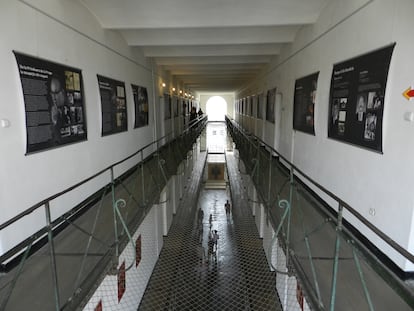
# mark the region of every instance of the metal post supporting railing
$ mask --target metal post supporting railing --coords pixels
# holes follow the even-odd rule
[[[294,178],[293,167],[291,167],[290,172],[290,177],[289,198],[289,202],[290,206],[287,218],[286,240],[286,246],[287,252],[290,248],[290,237],[291,217],[291,211],[293,204],[293,198],[294,182]],[[290,265],[289,264],[289,260],[290,256],[287,256],[286,259],[286,266]]]
[[[341,237],[340,232],[342,228],[343,206],[339,202],[338,215],[336,230],[335,255],[334,256],[333,270],[331,286],[330,311],[335,311],[336,290],[337,278],[339,262],[340,242]]]
[[[52,280],[54,287],[54,292],[55,306],[56,310],[60,310],[60,304],[59,291],[57,274],[56,267],[56,262],[54,245],[53,238],[52,226],[51,222],[50,207],[49,201],[45,203],[45,209],[46,219],[48,234],[48,239],[50,255],[50,259],[52,276]]]
[[[114,232],[115,252],[115,258],[118,258],[119,256],[119,245],[118,234],[117,221],[115,205],[116,200],[115,197],[115,188],[114,173],[113,168],[112,166],[110,170],[111,174],[111,190],[112,202],[113,212],[114,228]]]
[[[363,274],[359,260],[356,253],[355,249],[353,247],[353,255],[354,259],[357,269],[361,282],[364,292],[365,297],[367,301],[368,306],[370,311],[374,311],[373,303],[372,302]]]
[[[123,199],[118,199],[114,204],[114,209],[117,215],[118,216],[122,226],[125,231],[132,246],[135,251],[136,247],[136,246],[131,234],[125,221],[122,216],[121,211],[120,213],[120,208],[126,207],[127,202]],[[133,255],[134,253],[134,258],[130,265],[126,268],[126,272],[127,271],[132,267],[133,267],[136,260],[136,253],[134,250]]]
[[[318,300],[319,307],[323,307],[323,304],[320,291],[319,284],[315,267],[313,260],[308,236],[306,234],[305,238],[305,242],[308,254],[313,279]]]
[[[15,275],[9,287],[7,292],[4,296],[4,298],[1,304],[0,305],[0,310],[6,310],[6,307],[10,297],[14,289],[18,279],[21,273],[26,260],[27,259],[31,249],[33,243],[31,243],[27,246],[26,251],[25,251],[18,267]]]
[[[141,178],[142,196],[142,201],[144,208],[146,205],[145,186],[144,168],[144,158],[143,151],[141,151]]]
[[[88,254],[94,235],[98,222],[99,217],[102,209],[104,198],[107,189],[106,187],[102,194],[100,202],[94,221],[92,228],[91,233],[89,236],[88,240],[82,260],[74,288],[75,292],[77,290],[81,282],[81,279]]]

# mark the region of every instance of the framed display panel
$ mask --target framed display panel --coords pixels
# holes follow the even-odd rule
[[[26,154],[61,146],[71,143],[82,141],[87,139],[87,134],[82,74],[81,70],[16,52],[14,52],[18,67],[22,88],[25,108],[26,124]]]
[[[272,123],[275,123],[275,110],[276,92],[276,88],[272,88],[274,89],[268,90],[267,94],[266,107],[266,120]]]
[[[253,117],[253,96],[249,96],[248,99],[248,105],[249,113],[248,111],[249,116]]]
[[[314,124],[314,113],[316,92],[317,88],[317,84],[319,72],[318,72],[299,79],[295,83],[294,104],[293,127],[294,129],[315,135]]]
[[[395,44],[371,52],[334,65],[331,79],[330,98],[330,109],[328,125],[328,137],[377,151],[382,153],[382,128],[384,105],[384,99],[388,72],[392,54]]]
[[[182,107],[181,110],[182,108],[182,115],[185,116],[186,116],[187,108],[186,100],[182,98],[180,98]]]
[[[149,109],[148,96],[147,89],[144,87],[131,84],[133,95],[135,110],[135,121],[134,128],[137,128],[147,126],[149,123]]]
[[[265,98],[263,93],[260,93],[257,97],[257,110],[256,115],[258,119],[263,119],[263,115],[262,110],[264,106],[264,100]]]
[[[177,96],[173,96],[172,99],[172,103],[174,111],[174,117],[178,117],[179,113],[179,101]]]
[[[119,81],[99,75],[97,75],[98,82],[101,101],[102,123],[102,136],[110,135],[116,133],[127,131],[127,111],[125,91],[125,86],[124,82]]]
[[[164,120],[171,119],[171,98],[170,94],[165,93],[164,96]]]

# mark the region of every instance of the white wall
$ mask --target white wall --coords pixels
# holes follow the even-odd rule
[[[2,69],[0,75],[0,119],[10,120],[10,128],[0,128],[0,176],[1,180],[0,195],[0,224],[38,202],[92,175],[113,163],[124,158],[154,140],[153,131],[153,84],[150,64],[141,56],[132,51],[116,33],[102,30],[97,22],[78,1],[51,0],[37,1],[27,1],[30,5],[14,0],[2,0],[0,4],[0,63]],[[81,69],[83,77],[88,139],[86,141],[36,153],[25,156],[26,144],[25,112],[21,85],[13,50],[48,60]],[[101,137],[101,119],[100,98],[96,74],[99,74],[125,82],[127,97],[128,131],[122,133]],[[0,241],[0,254],[44,225],[44,211],[40,210],[27,217],[22,223],[18,223],[19,228],[1,232]],[[134,107],[130,83],[148,87],[150,110],[150,126],[134,129]],[[59,204],[52,204],[52,216],[57,217],[109,181],[107,174],[76,191],[67,198],[60,200]]]
[[[292,45],[286,48],[268,69],[269,73],[253,84],[263,86],[252,93],[258,93],[265,86],[277,85],[277,89],[283,96],[278,128],[274,130],[280,138],[276,147],[282,154],[317,182],[343,199],[377,227],[410,252],[414,253],[413,217],[414,203],[413,181],[414,169],[414,146],[413,142],[414,124],[404,120],[404,113],[414,111],[414,103],[405,99],[402,95],[403,91],[414,84],[414,63],[412,59],[414,43],[410,38],[414,23],[411,13],[414,9],[414,1],[408,0],[344,1],[336,0],[330,2],[324,10],[316,24],[301,29]],[[337,63],[388,45],[396,41],[389,72],[386,93],[383,123],[383,154],[374,152],[327,138],[330,82],[333,64]],[[294,133],[292,128],[294,84],[296,79],[318,71],[319,75],[315,113],[315,136],[299,132]],[[345,215],[353,224],[403,269],[412,271],[414,266],[405,261],[351,216]],[[273,131],[267,127],[265,131]]]

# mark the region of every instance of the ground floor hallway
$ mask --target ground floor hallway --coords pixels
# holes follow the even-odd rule
[[[164,237],[164,245],[141,302],[138,310],[281,310],[275,284],[275,274],[270,271],[259,235],[248,202],[245,185],[237,166],[237,155],[232,151],[225,154],[228,180],[226,189],[209,189],[203,181],[206,168],[204,164],[207,154],[202,153],[196,165],[170,229],[168,236]],[[216,230],[218,235],[217,245],[210,249],[208,243],[209,235]],[[231,202],[231,215],[226,214],[225,205],[227,199]],[[203,212],[200,218],[200,208]]]

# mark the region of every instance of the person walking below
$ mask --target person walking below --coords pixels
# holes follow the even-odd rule
[[[217,252],[217,244],[219,237],[217,230],[213,230],[211,235],[212,237],[211,239],[213,243],[213,252]]]
[[[227,200],[224,206],[225,206],[226,217],[228,221],[230,219],[231,207],[229,200]]]
[[[198,211],[198,216],[197,214],[198,220],[198,226],[202,225],[200,226],[202,226],[204,216],[204,212],[202,208],[200,207]]]

